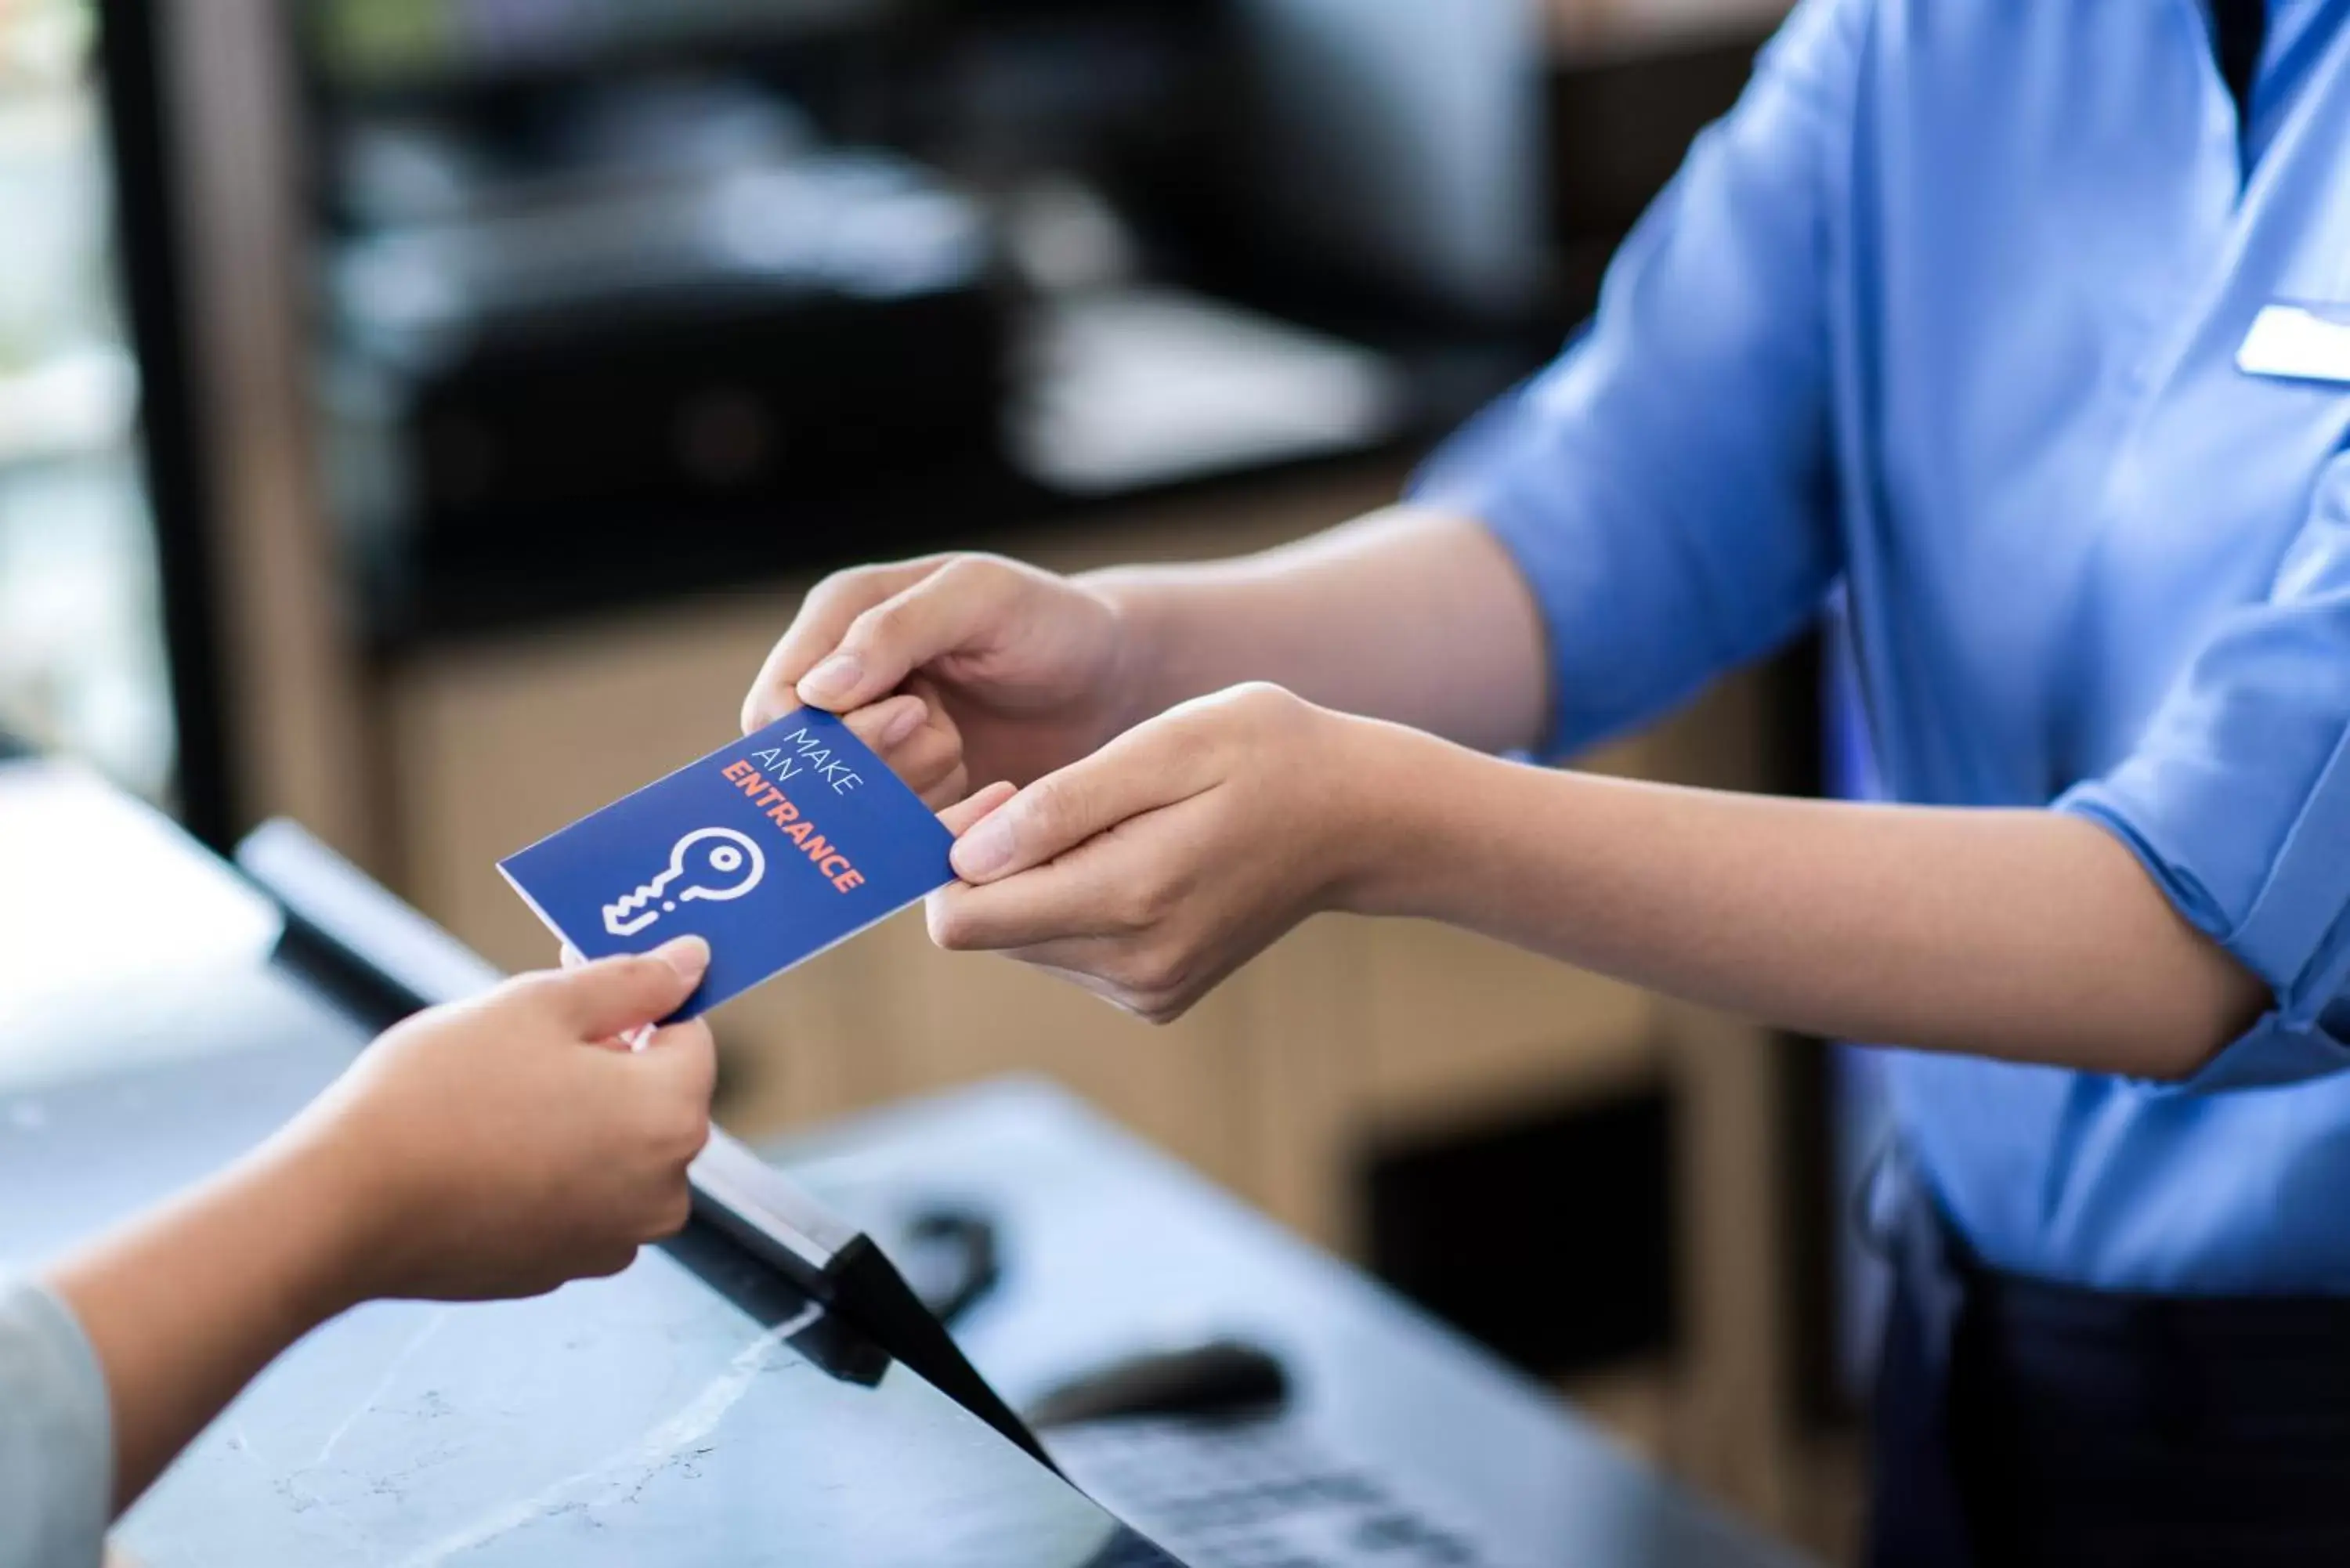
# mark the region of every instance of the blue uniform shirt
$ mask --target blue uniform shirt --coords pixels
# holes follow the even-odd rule
[[[2233,361],[2257,312],[2275,299],[2350,305],[2350,1],[2278,0],[2245,125],[2217,69],[2208,11],[2193,0],[1805,0],[1771,47],[1736,110],[1707,134],[1615,262],[1594,324],[1555,366],[1440,459],[1421,493],[1484,518],[1514,555],[1544,606],[1553,659],[1562,750],[1650,717],[1719,670],[1781,644],[1845,586],[1875,752],[1889,793],[1910,803],[2056,806],[2119,835],[2184,914],[2270,983],[2276,1010],[2187,1085],[2160,1085],[1979,1060],[1898,1055],[1890,1074],[1897,1121],[1957,1225],[1993,1264],[2076,1283],[2199,1293],[2350,1289],[2350,386],[2250,378]]]

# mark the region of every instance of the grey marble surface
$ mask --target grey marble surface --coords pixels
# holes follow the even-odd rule
[[[527,1303],[452,1308],[394,1303],[365,1308],[306,1343],[246,1395],[139,1507],[120,1533],[122,1543],[147,1564],[477,1565],[839,1564],[846,1568],[1076,1568],[1118,1555],[1123,1536],[1115,1523],[905,1370],[892,1366],[873,1386],[827,1370],[795,1342],[817,1324],[813,1307],[764,1328],[657,1252],[623,1275]]]

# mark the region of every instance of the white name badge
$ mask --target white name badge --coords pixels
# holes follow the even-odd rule
[[[2237,353],[2238,369],[2248,375],[2350,384],[2350,307],[2272,303],[2261,310]]]

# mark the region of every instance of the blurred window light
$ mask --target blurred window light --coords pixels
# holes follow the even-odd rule
[[[83,755],[118,781],[153,799],[163,799],[174,773],[174,738],[151,524],[136,446],[137,371],[124,343],[103,119],[91,67],[96,26],[90,0],[0,0],[0,234],[10,236],[0,251],[0,727],[41,747]]]

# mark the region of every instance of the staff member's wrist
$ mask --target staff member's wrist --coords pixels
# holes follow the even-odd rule
[[[1443,792],[1458,786],[1451,774],[1458,759],[1471,755],[1444,742],[1405,726],[1315,709],[1331,731],[1315,750],[1324,760],[1323,775],[1309,796],[1324,803],[1310,817],[1325,869],[1317,906],[1329,910],[1369,916],[1409,916],[1419,913],[1432,862],[1442,859],[1437,840],[1444,817]]]
[[[1510,775],[1523,769],[1417,730],[1377,721],[1345,717],[1345,732],[1333,750],[1338,767],[1333,788],[1344,826],[1325,908],[1375,917],[1458,919],[1475,891],[1461,887],[1461,878],[1477,877],[1502,815],[1521,807],[1504,797]]]
[[[1176,689],[1183,660],[1180,637],[1167,596],[1158,591],[1148,568],[1113,568],[1081,575],[1071,580],[1076,587],[1107,608],[1113,629],[1108,668],[1102,671],[1099,683],[1106,725],[1096,744],[1101,744],[1159,715],[1192,694]]]

